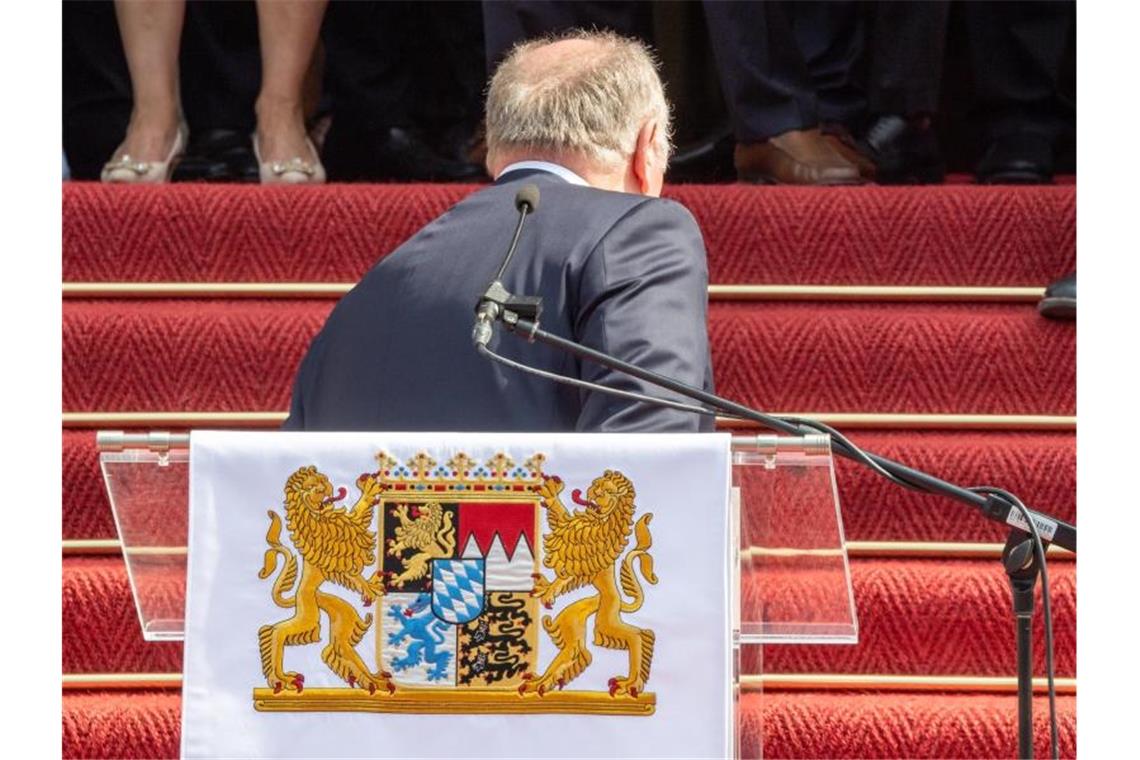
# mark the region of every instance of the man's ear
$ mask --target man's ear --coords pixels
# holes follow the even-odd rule
[[[493,179],[497,178],[497,173],[506,166],[501,161],[497,153],[488,150],[484,160],[484,167],[489,177]]]
[[[641,194],[649,194],[652,187],[650,178],[652,163],[657,160],[656,149],[658,124],[655,119],[649,119],[644,123],[639,131],[635,148],[632,159],[632,170],[638,190]]]

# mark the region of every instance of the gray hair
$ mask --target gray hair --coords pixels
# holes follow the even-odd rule
[[[640,128],[648,118],[658,120],[657,149],[663,161],[667,161],[671,150],[670,113],[653,55],[643,43],[608,32],[574,31],[563,35],[524,42],[515,46],[497,69],[489,85],[486,104],[486,136],[489,156],[504,151],[531,151],[548,154],[573,154],[607,167],[619,166],[633,154]],[[580,40],[598,43],[598,54],[558,61],[549,66],[528,66],[526,59],[536,49],[561,40]]]

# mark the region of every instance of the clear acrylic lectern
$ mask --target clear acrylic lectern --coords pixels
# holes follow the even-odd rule
[[[734,648],[736,652],[737,756],[744,758],[762,757],[762,645],[853,644],[858,641],[858,628],[829,436],[750,435],[733,437],[732,538],[726,550],[738,558],[734,564]],[[148,433],[134,434],[107,431],[97,435],[101,464],[144,637],[148,641],[181,640],[183,635],[188,521],[189,434]]]

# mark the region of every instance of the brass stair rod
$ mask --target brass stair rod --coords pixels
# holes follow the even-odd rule
[[[166,431],[128,432],[117,430],[103,430],[96,433],[97,449],[101,452],[119,452],[127,450],[145,450],[164,453],[173,449],[185,449],[189,447],[190,433],[171,433]],[[830,437],[822,434],[809,434],[802,436],[783,436],[772,434],[756,435],[733,435],[732,440],[732,451],[753,452],[763,454],[773,454],[793,451],[808,454],[830,454]]]

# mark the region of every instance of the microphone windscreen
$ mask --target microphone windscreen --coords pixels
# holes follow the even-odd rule
[[[540,195],[538,187],[534,184],[527,184],[517,192],[515,199],[516,209],[521,212],[524,204],[529,206],[529,213],[533,213],[538,209]]]

